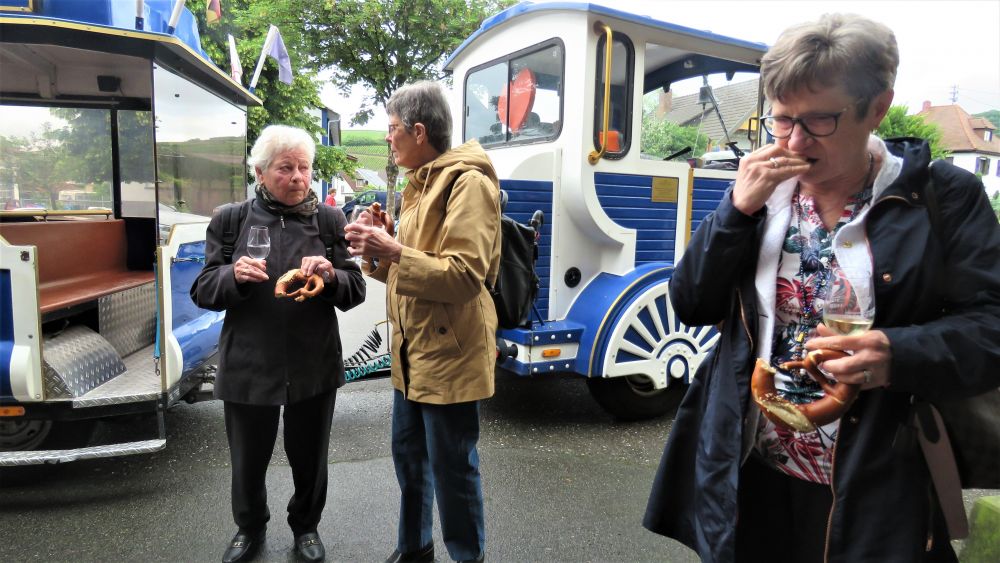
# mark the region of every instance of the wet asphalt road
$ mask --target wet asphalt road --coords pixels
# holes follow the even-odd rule
[[[483,403],[480,450],[487,517],[487,561],[653,561],[692,562],[698,559],[682,545],[645,531],[640,524],[652,477],[670,424],[669,418],[639,423],[616,423],[592,401],[582,380],[573,378],[525,379],[498,375],[496,397]],[[220,402],[178,405],[167,412],[168,449],[152,455],[78,462],[63,465],[0,469],[0,559],[7,561],[218,561],[234,530],[229,507],[229,462]],[[330,454],[330,487],[328,501],[319,530],[331,561],[381,562],[394,547],[399,498],[389,448],[391,394],[388,379],[349,383],[338,396]],[[266,546],[257,561],[295,561],[291,534],[285,522],[285,505],[291,494],[291,476],[279,436],[268,477],[271,518]],[[134,419],[115,424],[102,422],[97,437],[104,441],[153,437],[156,429],[151,420]],[[434,530],[439,562],[448,560],[438,529]]]

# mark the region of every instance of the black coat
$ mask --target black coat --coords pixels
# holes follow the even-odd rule
[[[930,153],[926,143],[910,140],[887,143],[890,152],[905,159],[900,176],[878,196],[864,224],[873,256],[877,313],[874,327],[885,332],[892,346],[891,386],[863,392],[841,421],[833,462],[833,501],[826,560],[841,562],[921,562],[929,534],[940,548],[950,551],[940,525],[931,515],[935,510],[927,469],[915,439],[904,425],[912,396],[931,398],[969,396],[1000,385],[1000,227],[976,176],[943,162],[934,164],[935,184],[947,240],[942,245],[932,231],[923,199]],[[750,400],[749,381],[756,350],[758,309],[754,280],[765,211],[747,217],[733,207],[728,193],[717,210],[699,226],[670,283],[670,299],[679,318],[691,325],[724,323],[719,342],[699,369],[679,409],[654,484],[643,523],[649,530],[677,539],[698,552],[704,561],[734,562],[738,474],[758,409]]]
[[[250,225],[263,225],[269,228],[271,247],[266,259],[269,281],[261,283],[236,284],[232,264],[225,261],[222,254],[222,220],[220,212],[214,215],[207,230],[205,267],[192,286],[191,297],[202,308],[227,312],[220,337],[220,361],[215,383],[215,397],[222,400],[254,405],[281,405],[297,402],[340,387],[345,381],[339,328],[335,307],[345,311],[364,301],[366,287],[359,266],[350,259],[343,234],[346,220],[339,208],[334,212],[339,239],[334,249],[333,265],[337,274],[317,297],[302,302],[274,297],[275,280],[289,270],[298,268],[304,256],[325,256],[325,248],[319,236],[317,216],[286,215],[283,219],[254,201],[234,247],[233,262],[245,254]]]

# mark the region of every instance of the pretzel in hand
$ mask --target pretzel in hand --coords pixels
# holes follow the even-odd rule
[[[856,398],[860,390],[860,385],[837,382],[832,384],[818,367],[825,361],[848,356],[845,352],[826,349],[818,349],[807,354],[804,360],[785,362],[781,367],[786,370],[803,369],[819,384],[825,393],[824,397],[810,403],[800,404],[792,403],[778,394],[774,384],[775,369],[762,359],[758,359],[751,380],[751,389],[753,398],[767,418],[780,427],[799,432],[808,432],[842,417]]]
[[[384,226],[387,233],[391,236],[395,236],[394,225],[394,221],[392,217],[382,209],[380,203],[376,201],[370,205],[367,211],[371,213],[374,218],[379,220]]]
[[[322,277],[316,273],[306,277],[300,269],[292,269],[287,272],[278,279],[275,286],[275,298],[294,298],[295,301],[301,302],[308,298],[313,297],[323,291],[324,287],[324,283]]]

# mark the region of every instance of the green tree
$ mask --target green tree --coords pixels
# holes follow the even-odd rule
[[[266,61],[254,92],[263,102],[262,106],[248,108],[248,142],[251,146],[265,126],[272,124],[284,124],[301,128],[311,133],[317,142],[324,132],[310,110],[323,106],[318,93],[323,82],[317,76],[316,66],[309,66],[314,58],[309,54],[297,13],[303,8],[300,0],[231,0],[226,3],[221,22],[209,27],[205,21],[205,9],[191,9],[200,23],[202,48],[218,66],[227,71],[230,67],[227,34],[232,34],[237,40],[237,50],[241,64],[244,87],[249,84],[271,23],[278,25],[293,68],[293,81],[290,85],[279,82],[277,64],[270,58]],[[317,177],[328,178],[340,172],[354,173],[355,165],[340,147],[327,147],[317,144],[314,170]]]
[[[876,135],[884,139],[899,137],[914,137],[926,140],[930,145],[932,158],[941,159],[949,155],[948,151],[941,144],[941,133],[937,125],[924,122],[922,117],[915,115],[907,115],[908,110],[907,106],[893,104],[875,132]]]
[[[318,68],[332,68],[335,82],[345,91],[359,83],[372,92],[351,122],[364,125],[373,114],[373,107],[384,106],[395,90],[409,82],[422,79],[436,80],[443,77],[441,66],[446,56],[478,28],[485,18],[512,4],[515,0],[325,0],[297,4],[297,14],[304,30],[312,65]],[[390,188],[388,197],[392,198],[399,169],[389,154],[386,169]],[[391,199],[387,208],[394,209]]]
[[[692,149],[686,156],[699,156],[706,151],[710,141],[707,136],[699,132],[697,127],[683,126],[664,120],[656,118],[653,112],[643,114],[641,143],[642,153],[664,158],[685,148]]]
[[[1000,220],[1000,191],[997,191],[992,195],[991,200],[991,204],[994,211],[997,216],[998,220]]]
[[[979,113],[973,115],[976,117],[982,117],[986,119],[992,123],[995,127],[1000,128],[1000,110],[993,109]]]

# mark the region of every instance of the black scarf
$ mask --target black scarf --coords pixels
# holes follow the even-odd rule
[[[255,190],[257,200],[264,208],[273,213],[284,216],[297,214],[308,217],[317,213],[319,202],[317,195],[313,190],[309,189],[307,195],[301,203],[291,206],[279,202],[267,188],[262,184],[258,184]]]

